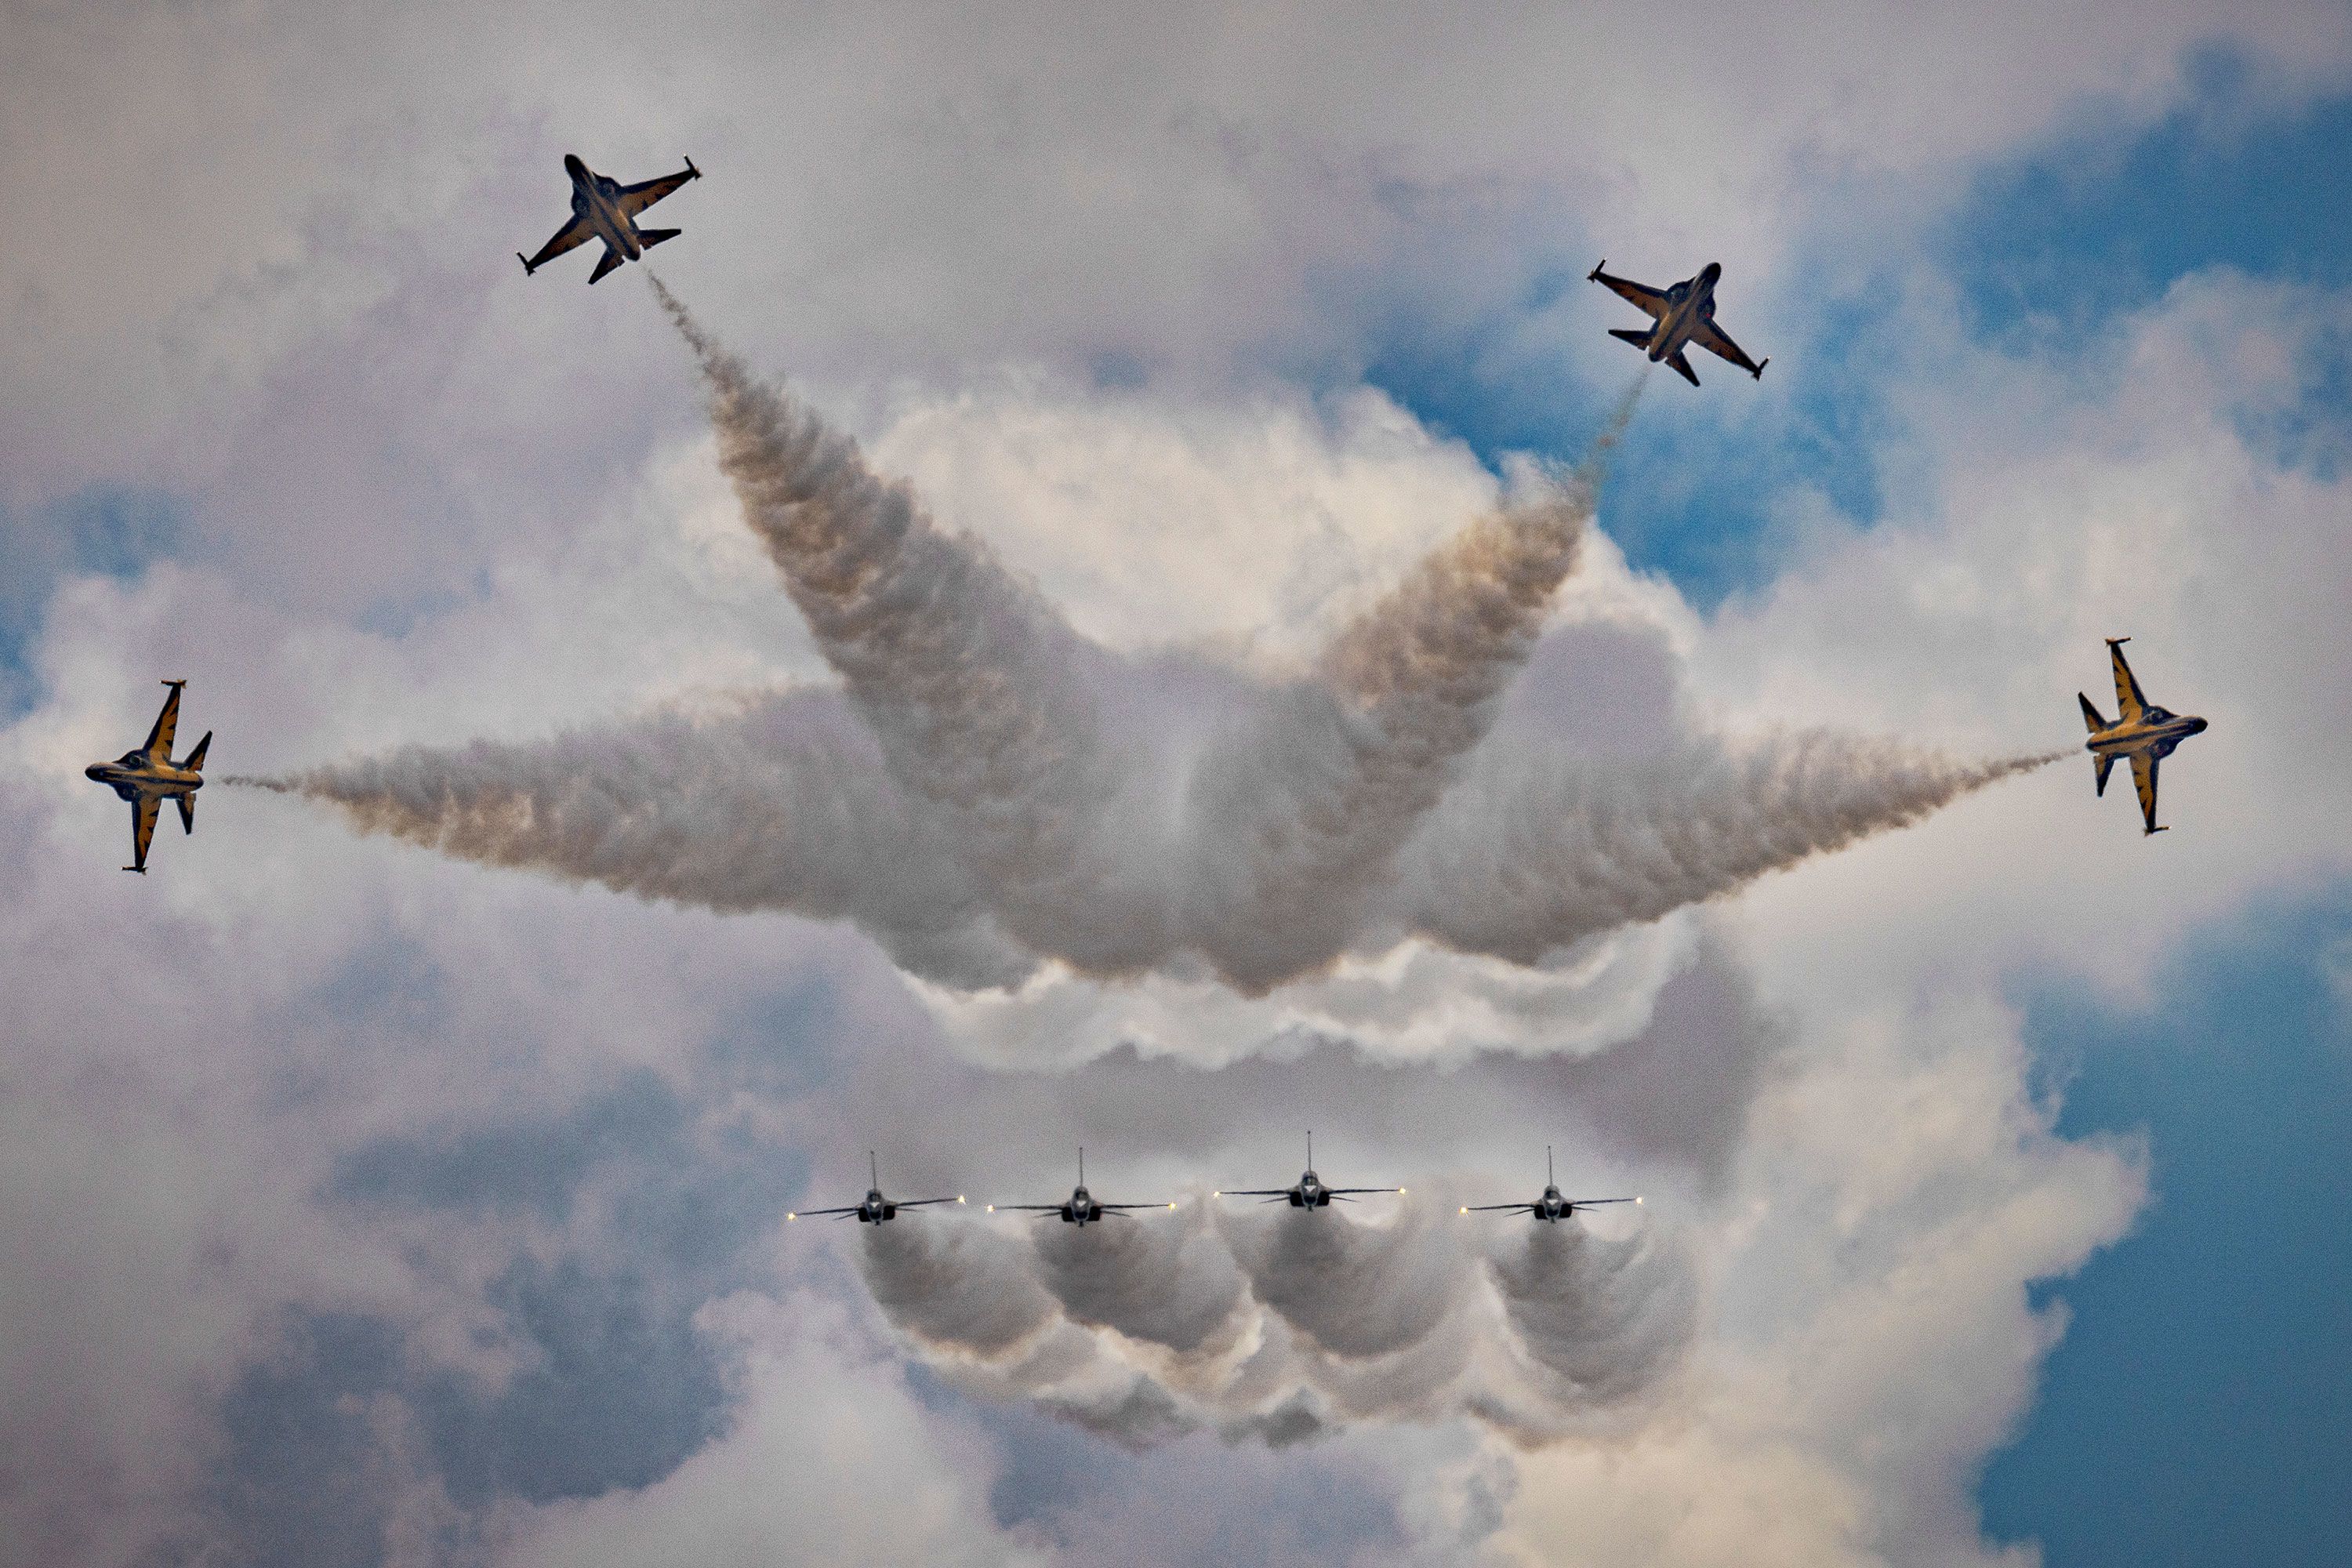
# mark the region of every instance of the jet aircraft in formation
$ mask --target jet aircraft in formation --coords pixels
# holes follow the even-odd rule
[[[1754,363],[1716,322],[1714,289],[1722,273],[1720,264],[1710,262],[1696,275],[1663,290],[1605,272],[1605,259],[1587,276],[1647,312],[1655,323],[1649,329],[1610,329],[1610,334],[1643,350],[1652,363],[1664,363],[1696,387],[1700,382],[1683,352],[1692,344],[1704,348],[1759,379],[1769,360]]]
[[[1570,1199],[1564,1197],[1556,1184],[1552,1169],[1552,1148],[1547,1145],[1547,1184],[1541,1195],[1532,1203],[1516,1203],[1479,1205],[1464,1205],[1459,1212],[1463,1214],[1510,1211],[1530,1213],[1534,1218],[1552,1224],[1572,1216],[1580,1210],[1603,1205],[1643,1202],[1640,1196],[1603,1198]]]
[[[517,253],[529,276],[548,261],[594,238],[603,240],[605,250],[587,279],[592,285],[627,260],[638,260],[647,249],[678,235],[681,229],[642,229],[635,223],[637,216],[701,174],[689,157],[679,173],[625,186],[588,168],[576,155],[566,153],[563,166],[572,182],[572,218],[531,258]]]
[[[193,834],[194,792],[204,784],[201,772],[212,736],[208,731],[188,755],[175,763],[171,757],[184,679],[165,679],[170,693],[144,744],[114,761],[91,763],[85,771],[86,777],[111,787],[132,809],[134,863],[122,869],[144,875],[150,845],[163,800],[170,797],[177,805],[185,834]]]
[[[1286,1200],[1291,1207],[1311,1210],[1328,1206],[1333,1200],[1351,1201],[1359,1194],[1393,1194],[1403,1195],[1405,1188],[1333,1188],[1323,1184],[1313,1167],[1311,1131],[1307,1134],[1307,1166],[1297,1184],[1284,1189],[1244,1190],[1221,1190],[1211,1194],[1215,1197],[1234,1196],[1256,1196],[1270,1202]]]
[[[2126,638],[2107,638],[2119,710],[2118,721],[2110,725],[2085,694],[2077,693],[2089,735],[2086,746],[2095,763],[2095,794],[2103,796],[2112,765],[2120,757],[2128,757],[2144,817],[2145,836],[2167,830],[2156,823],[2159,763],[2186,738],[2203,732],[2209,725],[2201,717],[2179,715],[2147,702],[2120,648]]]
[[[1149,1209],[1176,1209],[1177,1204],[1104,1204],[1092,1197],[1085,1184],[1083,1147],[1078,1150],[1078,1181],[1068,1199],[1059,1204],[1028,1205],[987,1205],[987,1212],[1022,1211],[1057,1215],[1062,1222],[1082,1226],[1127,1211]]]
[[[787,1212],[788,1222],[806,1217],[855,1215],[859,1223],[879,1225],[894,1219],[900,1209],[951,1203],[961,1205],[965,1201],[963,1195],[910,1200],[887,1199],[879,1188],[878,1167],[874,1152],[869,1150],[869,1190],[857,1205],[809,1211]]]

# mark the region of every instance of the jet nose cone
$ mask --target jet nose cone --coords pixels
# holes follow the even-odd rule
[[[577,176],[584,173],[584,165],[576,154],[568,153],[564,155],[563,165],[568,174]]]
[[[100,771],[104,764],[93,763],[85,768],[85,777],[96,781],[100,778]]]
[[[2208,721],[2202,718],[2193,718],[2189,733],[2202,733],[2209,728]]]

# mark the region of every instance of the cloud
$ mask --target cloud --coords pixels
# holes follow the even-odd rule
[[[971,1436],[953,1432],[918,1401],[903,1378],[822,1298],[803,1294],[779,1301],[733,1297],[705,1310],[706,1330],[733,1344],[740,1360],[734,1424],[726,1434],[651,1487],[510,1513],[500,1524],[507,1541],[493,1559],[504,1568],[635,1563],[684,1557],[717,1565],[835,1563],[997,1564],[1046,1562],[1048,1555],[1008,1537],[988,1513],[985,1490],[986,1459]]]

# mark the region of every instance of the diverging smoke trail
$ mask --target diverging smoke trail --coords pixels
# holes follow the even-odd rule
[[[629,725],[526,744],[478,742],[457,749],[412,747],[276,779],[229,778],[224,782],[301,795],[339,808],[362,831],[387,834],[457,858],[602,884],[617,891],[728,911],[785,910],[814,918],[853,920],[907,968],[969,987],[1013,983],[1034,961],[999,930],[976,879],[950,850],[938,818],[892,786],[872,731],[835,694],[809,692],[754,698],[725,714],[654,713]]]
[[[1547,755],[1528,734],[1494,732],[1503,693],[1526,663],[1588,526],[1601,462],[1632,409],[1637,384],[1580,469],[1525,483],[1506,507],[1464,530],[1331,643],[1312,678],[1272,684],[1182,655],[1129,660],[1086,642],[977,542],[945,532],[806,407],[755,380],[664,290],[662,300],[699,357],[724,471],[844,691],[756,701],[720,720],[657,715],[538,743],[404,750],[271,782],[341,808],[357,825],[461,857],[721,910],[772,910],[856,922],[907,969],[962,990],[1013,984],[1052,959],[1087,975],[1210,974],[1253,994],[1414,937],[1528,963],[1593,932],[1725,893],[1762,873],[1896,826],[2026,763],[1959,764],[1883,744],[1815,735],[1736,751],[1696,745],[1661,763],[1583,767]]]
[[[1678,1367],[1695,1325],[1696,1280],[1685,1247],[1653,1231],[1618,1241],[1587,1234],[1580,1224],[1482,1226],[1414,1205],[1376,1225],[1339,1212],[1223,1211],[1200,1206],[1077,1229],[1052,1220],[974,1223],[930,1219],[876,1227],[861,1237],[860,1266],[877,1301],[923,1355],[969,1390],[1028,1402],[1136,1447],[1203,1428],[1281,1444],[1354,1419],[1421,1420],[1466,1415],[1529,1443],[1592,1428],[1639,1408]]]
[[[1218,825],[1233,853],[1198,858],[1187,902],[1194,939],[1222,972],[1245,989],[1260,989],[1337,958],[1354,941],[1369,900],[1389,875],[1397,849],[1436,803],[1492,726],[1507,687],[1534,649],[1557,590],[1574,569],[1610,453],[1629,424],[1645,379],[1633,381],[1582,463],[1569,472],[1531,477],[1505,508],[1474,521],[1412,571],[1399,585],[1332,640],[1314,678],[1274,691],[1261,721],[1205,760],[1193,785],[1192,815]]]
[[[905,486],[874,474],[855,442],[787,394],[758,380],[655,278],[652,288],[699,361],[722,468],[823,653],[875,731],[894,781],[940,809],[959,857],[990,885],[1001,920],[1031,942],[1084,941],[1063,912],[1085,892],[1092,837],[1116,781],[1100,745],[1097,700],[1110,657],[1078,637],[1031,586],[1011,574],[976,539],[940,531]]]
[[[1491,754],[1428,820],[1401,858],[1399,926],[1467,951],[1529,963],[1582,938],[1729,893],[1765,874],[1915,822],[1965,795],[2068,754],[2042,753],[1967,763],[1885,741],[1807,731],[1740,745],[1696,745],[1650,762],[1596,766],[1564,758]]]

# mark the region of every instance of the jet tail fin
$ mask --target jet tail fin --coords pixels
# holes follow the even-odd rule
[[[637,237],[642,247],[648,249],[682,233],[681,229],[672,228],[668,229],[639,229]]]
[[[1617,338],[1646,351],[1650,345],[1653,336],[1653,329],[1609,329],[1609,335]]]
[[[184,761],[181,765],[193,772],[201,772],[210,742],[213,737],[212,732],[207,731]]]
[[[2088,733],[2095,734],[2111,727],[2085,694],[2077,693]]]
[[[2102,797],[2115,758],[2112,753],[2096,755],[2093,758],[2095,764],[2095,795]]]
[[[184,793],[175,797],[184,828],[184,835],[193,835],[194,800],[192,794]]]

